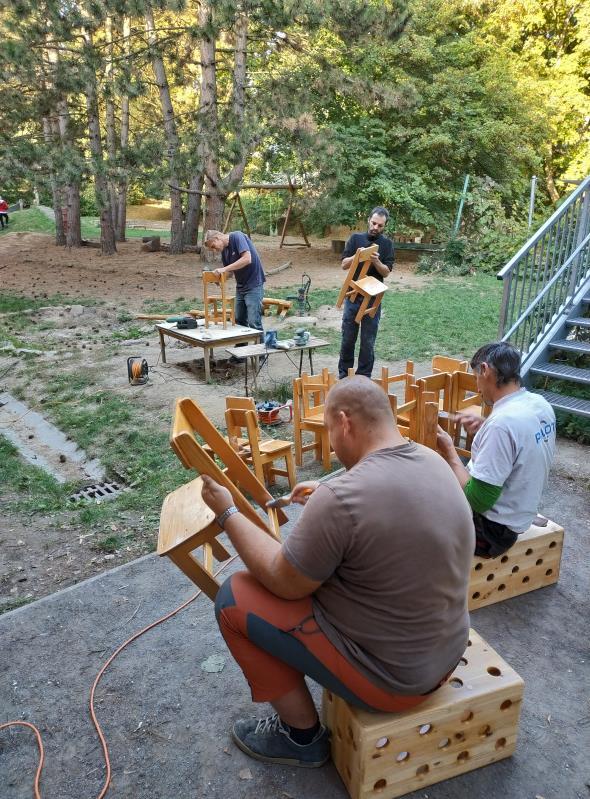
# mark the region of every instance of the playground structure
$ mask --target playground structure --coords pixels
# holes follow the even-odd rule
[[[232,216],[237,207],[240,214],[248,236],[251,236],[251,228],[239,193],[244,190],[273,191],[289,191],[289,200],[282,228],[279,249],[284,246],[311,247],[302,220],[293,208],[297,191],[302,187],[298,184],[294,183],[290,180],[285,184],[278,184],[256,183],[244,184],[236,190],[231,198],[229,206],[222,229],[224,233],[228,231]],[[295,221],[299,227],[304,244],[296,242],[285,242],[290,221]]]

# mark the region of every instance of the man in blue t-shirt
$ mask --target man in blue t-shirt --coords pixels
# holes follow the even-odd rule
[[[226,233],[214,230],[209,230],[206,235],[205,246],[210,249],[221,253],[223,266],[214,270],[216,274],[233,273],[236,281],[235,317],[237,324],[246,326],[262,331],[262,304],[265,276],[260,258],[253,243],[250,238],[240,231],[234,231]]]
[[[365,314],[359,325],[355,320],[362,299],[359,294],[355,303],[347,298],[344,303],[342,322],[342,338],[338,370],[340,379],[347,377],[349,368],[353,367],[356,343],[360,326],[361,338],[356,374],[371,377],[374,361],[374,348],[381,312],[381,305],[374,317]],[[392,272],[394,260],[394,251],[393,242],[382,234],[390,213],[383,207],[375,207],[369,216],[367,233],[353,233],[346,243],[342,258],[342,269],[348,270],[358,248],[365,248],[376,243],[380,249],[373,257],[367,274],[381,281]]]

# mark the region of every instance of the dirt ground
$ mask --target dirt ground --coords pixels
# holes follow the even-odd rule
[[[181,297],[189,299],[203,296],[199,278],[202,270],[201,256],[191,253],[175,256],[162,252],[142,253],[140,240],[132,240],[118,245],[118,255],[110,257],[102,256],[98,249],[70,250],[55,246],[53,238],[47,235],[34,233],[11,233],[0,238],[0,280],[3,291],[21,293],[38,298],[58,293],[70,298],[91,297],[117,303],[137,311],[145,300],[156,299],[169,302]],[[304,271],[311,277],[313,287],[334,288],[341,285],[342,277],[339,258],[331,251],[331,241],[311,238],[311,247],[286,247],[279,249],[279,239],[261,236],[253,236],[266,270],[271,270],[291,260],[292,267],[268,278],[266,288],[300,285]],[[405,254],[398,261],[389,283],[393,286],[412,288],[422,286],[428,278],[414,274],[414,262]]]

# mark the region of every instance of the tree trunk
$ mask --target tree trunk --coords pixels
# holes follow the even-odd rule
[[[177,165],[177,159],[179,147],[179,142],[175,117],[164,63],[158,45],[152,9],[148,6],[145,12],[146,30],[154,73],[160,96],[164,127],[167,143],[167,157],[169,164],[170,183],[172,187],[170,192],[171,202],[171,230],[170,253],[175,254],[183,253],[183,226],[181,196],[179,189]]]
[[[112,17],[108,14],[105,20],[106,57],[105,78],[105,131],[106,135],[109,196],[114,229],[116,227],[118,218],[118,193],[114,178],[114,171],[117,154],[117,142],[115,118],[115,105],[114,101],[115,93],[113,73]]]
[[[552,202],[556,204],[559,200],[559,194],[555,185],[553,171],[551,167],[547,163],[545,166],[545,175],[546,187]]]
[[[65,246],[66,242],[65,229],[64,230],[62,211],[62,202],[61,193],[55,173],[52,171],[50,175],[50,181],[52,192],[52,197],[56,231],[56,246]],[[42,121],[43,125],[44,140],[48,147],[52,147],[53,138],[52,125],[49,117],[43,117]]]
[[[122,171],[118,186],[118,201],[117,205],[118,211],[116,230],[117,241],[125,242],[126,238],[126,213],[128,180],[126,171]],[[120,145],[121,152],[126,163],[126,151],[128,146],[130,113],[129,108],[129,94],[123,94],[121,102]],[[124,42],[124,50],[128,60],[130,57],[130,17],[124,16],[122,25]]]
[[[71,183],[66,187],[67,207],[67,224],[66,243],[68,247],[82,247],[80,211],[80,198],[79,185],[76,183]]]
[[[185,245],[194,245],[198,244],[198,228],[201,214],[202,198],[201,194],[194,193],[188,195],[186,216],[184,224],[183,239]],[[204,175],[201,171],[191,179],[189,186],[190,192],[198,192],[202,191]]]
[[[110,201],[109,189],[103,156],[100,132],[96,77],[92,64],[92,59],[87,57],[85,66],[86,70],[86,102],[91,160],[95,183],[95,192],[97,204],[100,211],[101,239],[101,247],[103,255],[111,255],[115,253],[116,249],[112,211]],[[93,45],[91,34],[84,30],[84,36],[88,57],[89,55]]]

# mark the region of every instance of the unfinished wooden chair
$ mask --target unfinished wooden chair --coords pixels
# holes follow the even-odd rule
[[[303,452],[310,450],[314,451],[316,460],[321,460],[324,470],[329,471],[331,460],[331,450],[327,428],[324,422],[324,403],[328,392],[336,380],[335,376],[326,369],[320,374],[311,376],[304,373],[293,381],[293,424],[296,465],[303,466]],[[314,442],[303,444],[303,431],[313,432]]]
[[[464,446],[461,446],[462,426],[455,421],[454,416],[461,412],[487,417],[491,411],[491,407],[486,405],[478,391],[476,377],[473,373],[457,371],[452,375],[452,391],[449,412],[451,419],[448,430],[454,440],[456,449],[459,455],[470,457],[473,434],[465,433]]]
[[[227,431],[230,442],[236,441],[244,447],[244,454],[240,456],[252,466],[259,481],[268,485],[274,484],[276,475],[287,478],[291,489],[296,485],[296,475],[291,441],[270,438],[263,441],[253,398],[247,397],[226,397],[226,410],[225,415]],[[285,469],[278,468],[273,464],[280,459],[285,459]]]
[[[203,271],[202,275],[203,285],[203,296],[205,327],[209,327],[210,323],[217,324],[221,323],[224,329],[227,327],[227,323],[235,324],[235,316],[234,297],[228,296],[226,285],[226,274],[217,275],[212,271]],[[220,294],[212,295],[209,294],[209,287],[212,285],[219,286]]]
[[[186,469],[194,469],[201,475],[208,475],[230,491],[234,503],[243,515],[266,533],[280,540],[279,526],[288,520],[282,509],[266,508],[266,502],[273,497],[192,399],[177,399],[170,440],[171,446]],[[202,480],[200,476],[170,493],[165,499],[161,511],[157,551],[160,556],[168,556],[209,598],[214,599],[220,585],[213,571],[213,561],[227,560],[231,555],[218,538],[222,531],[215,521],[215,516],[202,499]],[[224,465],[225,471],[204,450],[195,435],[199,435]],[[243,491],[266,512],[266,517],[259,515]],[[201,560],[194,556],[195,550],[201,550]]]
[[[262,299],[263,315],[271,315],[273,307],[275,308],[277,317],[283,319],[286,317],[289,310],[292,306],[292,302],[281,298],[274,298],[266,297]]]
[[[375,316],[380,305],[384,294],[388,287],[381,281],[376,278],[367,275],[371,262],[372,255],[378,252],[378,246],[375,244],[365,248],[359,248],[354,255],[335,306],[340,309],[346,297],[354,303],[359,295],[363,298],[354,320],[359,325],[365,315]]]
[[[453,396],[453,385],[452,376],[446,372],[440,372],[440,373],[423,377],[417,380],[416,383],[420,392],[430,392],[435,394],[434,400],[437,404],[440,417],[439,422],[442,428],[448,431],[451,424],[450,412]]]
[[[467,372],[469,364],[467,360],[461,360],[443,356],[437,355],[432,357],[431,365],[432,371],[435,374],[446,372],[452,375],[454,372],[458,371]]]

